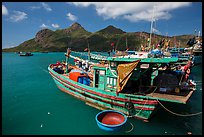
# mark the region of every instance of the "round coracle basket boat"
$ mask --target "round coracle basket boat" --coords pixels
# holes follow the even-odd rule
[[[96,120],[97,124],[102,130],[109,131],[117,131],[122,128],[125,123],[126,123],[127,119],[126,115],[118,111],[112,110],[106,110],[99,112],[96,116]]]

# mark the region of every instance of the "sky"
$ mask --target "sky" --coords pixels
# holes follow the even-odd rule
[[[152,27],[152,31],[157,34],[162,35],[173,36],[198,33],[202,36],[202,2],[2,2],[2,49],[7,48],[15,47],[24,42],[35,37],[36,33],[42,29],[48,28],[54,31],[58,29],[64,29],[70,27],[74,22],[78,22],[82,26],[89,32],[95,32],[104,28],[110,25],[114,26],[121,29],[126,32],[137,32],[141,31],[150,32],[151,28],[151,22],[153,22]]]

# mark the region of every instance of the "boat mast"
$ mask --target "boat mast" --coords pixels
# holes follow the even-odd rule
[[[176,44],[176,37],[174,35],[174,47],[175,49],[177,45]]]
[[[69,59],[71,51],[69,47],[68,48],[67,49],[67,53],[65,54],[66,58],[66,65],[65,63],[66,67],[66,75],[68,72],[68,67]],[[69,42],[68,41],[68,47],[69,46]],[[71,44],[71,40],[72,40],[71,38],[70,42]],[[69,36],[68,36],[68,37],[72,38]]]
[[[195,43],[194,45],[196,38],[196,30],[195,28],[194,35],[194,39],[191,51],[192,54],[194,49],[195,47]]]
[[[180,47],[181,49],[180,44],[180,39],[179,42],[179,53],[180,51]]]
[[[151,51],[151,42],[152,30],[153,21],[152,19],[151,24],[150,34],[149,47]]]
[[[154,19],[154,14],[155,10],[154,12],[155,8],[155,4],[154,2],[153,11],[153,15],[151,21],[150,35],[149,45],[150,51],[151,49],[151,42],[152,32]]]
[[[196,30],[195,28],[194,35],[196,38]]]
[[[90,52],[89,41],[87,37],[88,47],[88,61],[90,61]]]
[[[198,36],[200,39],[200,31],[198,31]]]
[[[127,34],[126,37],[126,51],[128,49],[127,42]]]
[[[69,47],[67,50],[66,57],[66,65],[65,63],[66,67],[66,75],[68,73],[68,69],[69,57],[71,51]]]

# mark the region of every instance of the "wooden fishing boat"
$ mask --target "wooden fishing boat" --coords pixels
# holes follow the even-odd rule
[[[48,53],[48,51],[43,51],[40,53]]]
[[[68,63],[70,51],[66,55],[66,64],[58,63],[54,64],[50,64],[48,68],[49,72],[59,89],[87,103],[86,104],[101,110],[109,109],[119,111],[125,114],[130,117],[141,118],[139,119],[147,120],[151,117],[158,107],[160,102],[168,102],[186,104],[189,99],[195,90],[195,86],[188,78],[190,73],[189,71],[191,67],[190,64],[186,64],[185,67],[184,72],[180,73],[170,69],[174,67],[176,62],[177,64],[178,58],[143,58],[139,59],[135,58],[127,58],[107,57],[108,64],[96,65],[92,64],[91,70],[75,69],[79,66],[76,66],[75,68]],[[88,72],[92,74],[88,75]],[[89,76],[92,75],[92,78]]]

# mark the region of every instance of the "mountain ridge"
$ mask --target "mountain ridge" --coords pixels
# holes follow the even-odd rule
[[[137,50],[140,48],[141,44],[147,44],[147,40],[149,37],[149,33],[147,32],[126,32],[119,28],[117,28],[112,25],[110,25],[102,29],[95,32],[90,32],[85,29],[79,23],[75,22],[69,27],[64,29],[55,30],[55,31],[48,29],[42,29],[37,32],[34,38],[27,40],[15,47],[11,48],[2,49],[3,52],[20,52],[18,51],[27,52],[27,51],[34,52],[40,52],[44,51],[51,52],[61,52],[65,51],[68,47],[76,51],[84,51],[84,50],[88,45],[89,44],[91,51],[108,51],[113,47],[109,46],[114,42],[118,50],[124,50],[127,48],[126,43],[126,39],[128,44],[128,48],[131,50]],[[167,37],[172,42],[171,46],[172,46],[174,41],[175,41],[174,37],[175,37],[178,42],[179,40],[182,46],[180,47],[185,47],[188,40],[194,36],[192,35],[178,35],[180,36]],[[152,41],[156,43],[157,42],[162,39],[166,38],[166,36],[164,36],[156,34],[152,34]]]

